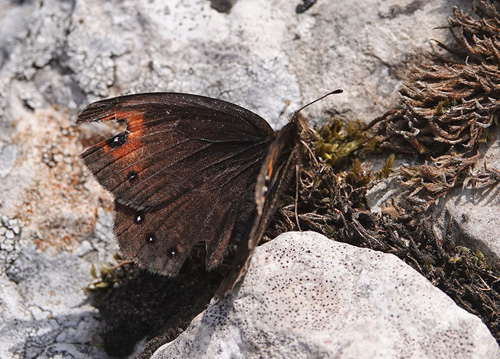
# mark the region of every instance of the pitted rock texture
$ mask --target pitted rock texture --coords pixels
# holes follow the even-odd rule
[[[419,274],[394,256],[335,242],[313,232],[284,234],[257,249],[248,272],[240,288],[226,300],[214,300],[209,308],[192,322],[190,327],[174,341],[159,349],[153,359],[180,358],[358,358],[462,358],[467,359],[500,358],[500,349],[484,324],[476,317],[455,305],[453,301]]]

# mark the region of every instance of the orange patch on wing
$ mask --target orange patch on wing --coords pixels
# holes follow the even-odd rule
[[[268,174],[267,172],[268,179],[271,179],[274,167],[273,166],[273,162],[274,162],[272,158],[271,158],[268,165]]]
[[[121,120],[126,122],[126,129],[125,131],[95,145],[94,149],[102,152],[102,155],[108,156],[108,155],[117,160],[123,157],[126,157],[128,162],[140,164],[140,159],[143,154],[144,145],[140,139],[144,132],[144,120],[143,113],[130,111],[126,112],[122,111],[115,111],[99,120],[103,122],[108,121],[119,121]],[[122,144],[115,147],[110,145],[109,141],[115,137],[125,133],[126,136]],[[133,171],[137,174],[141,172],[143,169],[140,165],[136,165],[126,169],[126,176],[133,176]],[[108,163],[113,161],[107,160]]]
[[[144,127],[144,122],[143,113],[137,112],[123,112],[117,111],[107,117],[102,119],[102,121],[122,120],[127,123],[127,130],[125,131],[127,135],[126,141],[121,146],[114,148],[110,147],[105,141],[100,144],[104,151],[117,159],[127,155],[129,156],[133,153],[131,160],[140,155],[141,151],[139,150],[141,146],[141,141],[139,140],[143,133]],[[141,169],[137,169],[138,172]]]

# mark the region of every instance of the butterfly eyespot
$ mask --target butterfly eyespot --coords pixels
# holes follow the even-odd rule
[[[127,180],[132,183],[133,182],[135,182],[138,178],[138,173],[135,171],[131,171],[127,173]]]
[[[142,223],[144,220],[144,215],[141,213],[137,213],[134,219],[135,223],[138,224]]]
[[[128,130],[129,127],[129,123],[124,119],[119,119],[118,118],[117,123],[121,125],[125,125],[127,130]]]
[[[128,136],[127,132],[122,132],[118,134],[107,140],[106,143],[110,148],[117,148],[125,144],[128,138]]]
[[[150,234],[146,236],[146,240],[148,243],[152,243],[156,240],[155,239],[154,235]]]
[[[174,258],[176,256],[177,252],[174,250],[170,250],[172,251],[168,251],[170,252],[168,253],[171,258]]]

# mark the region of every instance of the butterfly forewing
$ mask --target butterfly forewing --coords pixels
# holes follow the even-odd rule
[[[125,254],[150,270],[169,275],[177,273],[194,244],[203,240],[207,247],[207,267],[212,268],[221,261],[234,229],[235,223],[251,219],[254,198],[255,182],[275,134],[266,121],[249,111],[227,102],[192,95],[169,93],[153,93],[119,97],[90,104],[79,116],[76,123],[116,120],[121,122],[127,127],[125,131],[90,148],[81,155],[85,163],[104,188],[112,192],[116,203],[115,232],[120,245]]]

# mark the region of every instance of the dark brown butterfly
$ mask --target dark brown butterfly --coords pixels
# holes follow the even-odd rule
[[[126,130],[86,150],[82,155],[84,162],[102,186],[115,196],[115,235],[124,254],[148,270],[170,276],[176,275],[195,244],[204,242],[206,249],[205,263],[208,270],[217,267],[224,258],[230,240],[239,243],[235,258],[217,293],[220,297],[229,294],[245,273],[251,256],[272,216],[277,199],[288,173],[299,157],[300,135],[308,126],[297,113],[280,131],[274,132],[267,122],[257,115],[239,106],[223,101],[200,96],[176,93],[146,93],[113,98],[89,104],[78,116],[77,124],[99,121],[117,121],[125,126]]]

